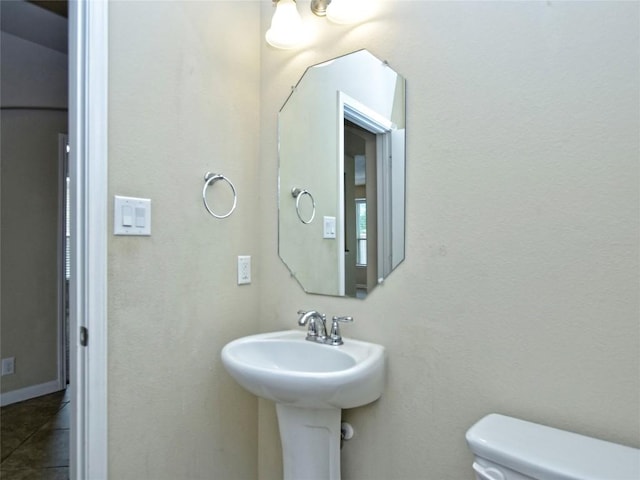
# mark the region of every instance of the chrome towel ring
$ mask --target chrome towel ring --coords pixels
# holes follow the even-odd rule
[[[236,207],[237,201],[237,195],[236,190],[232,182],[228,178],[221,174],[216,174],[209,172],[207,172],[204,177],[205,181],[204,186],[202,192],[203,202],[206,209],[213,217],[220,219],[226,218],[232,214]],[[233,204],[230,210],[225,214],[219,215],[213,212],[209,206],[207,202],[206,196],[206,192],[207,188],[218,180],[223,180],[227,182],[231,189],[233,194]]]
[[[298,217],[302,223],[306,224],[310,224],[313,220],[315,216],[316,211],[316,207],[314,198],[308,190],[295,187],[291,191],[293,197],[296,198],[296,212]],[[303,219],[300,213],[300,200],[304,195],[308,195],[312,203],[312,212],[311,217],[307,220]]]

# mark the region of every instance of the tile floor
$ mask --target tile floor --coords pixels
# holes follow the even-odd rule
[[[1,458],[0,469],[0,480],[69,480],[69,428],[70,410],[68,390],[5,406],[0,409],[0,454]]]

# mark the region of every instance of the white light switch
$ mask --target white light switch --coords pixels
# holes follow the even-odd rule
[[[119,196],[115,196],[114,201],[114,235],[132,235],[147,236],[151,235],[151,200],[149,199]]]
[[[133,225],[132,214],[132,207],[129,205],[124,205],[122,208],[122,226],[126,227],[130,227]]]
[[[144,207],[136,207],[135,210],[135,217],[136,219],[135,226],[139,228],[144,228],[146,225],[146,211]]]
[[[328,239],[336,239],[336,217],[324,216],[324,220],[323,224],[324,228],[323,233],[323,238]]]

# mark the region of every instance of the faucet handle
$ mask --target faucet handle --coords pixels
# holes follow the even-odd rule
[[[332,324],[330,334],[330,343],[335,346],[340,345],[344,343],[340,332],[339,323],[348,323],[353,322],[353,317],[349,316],[334,316],[332,319]]]

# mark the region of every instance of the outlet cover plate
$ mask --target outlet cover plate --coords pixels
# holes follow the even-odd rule
[[[1,360],[1,374],[2,376],[14,374],[15,372],[15,357],[9,357]]]
[[[247,284],[251,284],[251,256],[246,255],[242,255],[237,257],[237,279],[238,285]]]

